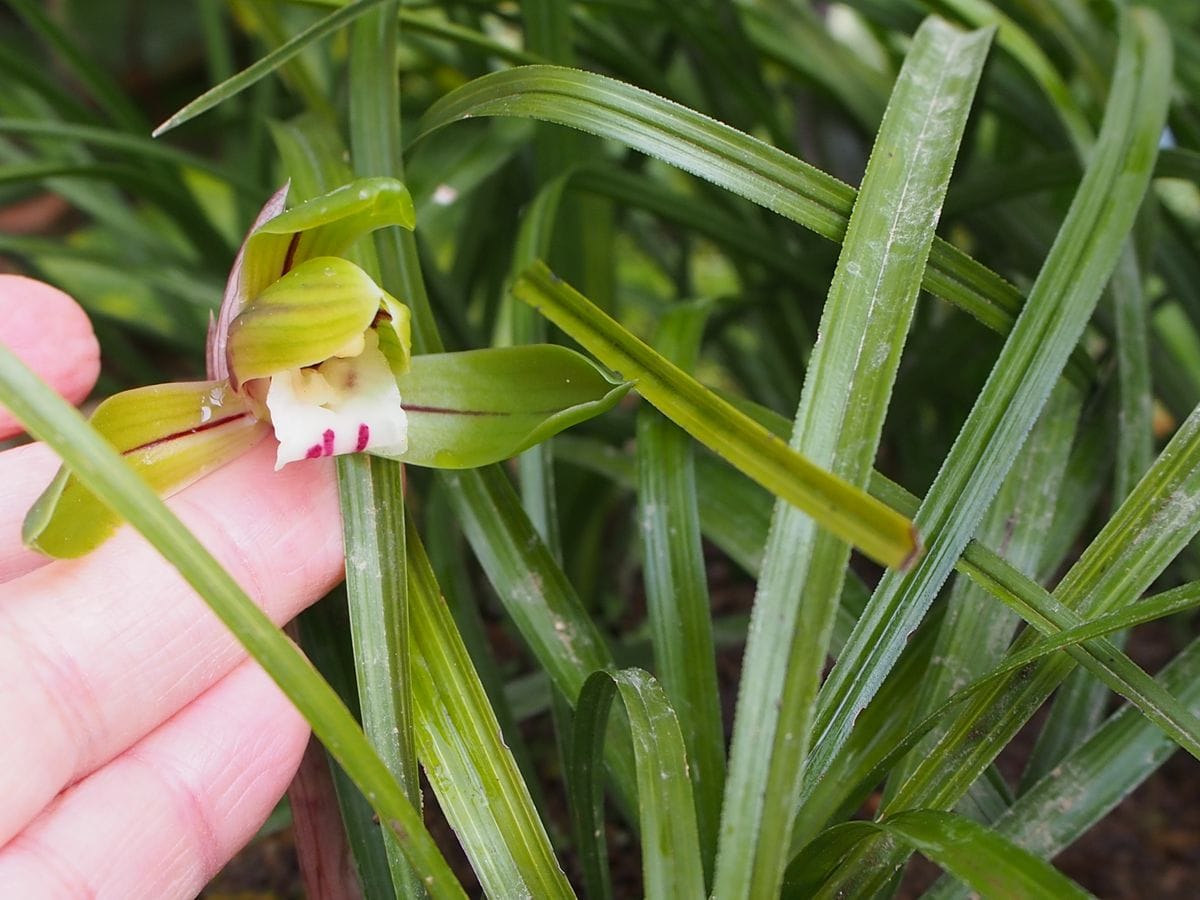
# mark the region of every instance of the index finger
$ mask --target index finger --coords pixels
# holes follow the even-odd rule
[[[86,314],[72,298],[57,288],[24,276],[4,274],[0,276],[0,340],[40,377],[72,403],[82,402],[94,385],[99,373],[99,346]],[[0,403],[0,439],[20,433],[23,429],[4,406]]]

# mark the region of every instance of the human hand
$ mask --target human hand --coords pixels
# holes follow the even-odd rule
[[[306,744],[309,729],[285,698],[174,570],[144,540],[127,528],[98,551],[82,559],[50,562],[20,545],[22,516],[57,471],[58,459],[40,443],[0,452],[0,755],[0,898],[191,898],[256,831],[288,785]],[[169,505],[275,622],[286,622],[340,580],[343,564],[336,489],[328,459],[299,463],[273,473],[274,450],[269,441],[172,498]],[[0,275],[0,339],[74,403],[88,393],[98,373],[98,353],[87,318],[67,295],[30,279]],[[0,439],[20,430],[0,406]]]

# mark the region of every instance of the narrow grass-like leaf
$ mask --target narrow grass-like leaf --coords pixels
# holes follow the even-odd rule
[[[706,879],[711,879],[724,786],[725,742],[713,642],[710,604],[697,505],[697,487],[692,446],[687,435],[648,406],[639,412],[637,431],[638,520],[641,534],[648,615],[657,676],[676,712],[687,751]],[[656,344],[663,354],[686,371],[694,368],[703,329],[710,310],[706,303],[673,307],[662,319]]]
[[[1037,856],[1024,850],[980,824],[960,816],[934,810],[911,810],[874,823],[851,822],[835,827],[824,840],[820,854],[813,853],[817,872],[837,864],[839,850],[843,855],[851,844],[872,833],[881,833],[897,839],[935,862],[965,882],[983,900],[1062,900],[1092,896]],[[788,897],[829,897],[820,880],[788,884]]]
[[[169,117],[152,132],[152,137],[158,137],[209,110],[241,92],[291,60],[306,48],[379,5],[392,0],[358,0],[323,18],[234,76],[208,90]]]
[[[1159,689],[1152,679],[1133,663],[1110,641],[1100,640],[1069,650],[1070,654],[1090,672],[1134,703],[1144,714],[1193,755],[1200,759],[1200,723],[1174,698]],[[1047,633],[1079,626],[1081,622],[1077,614],[1030,581],[1023,584],[1010,573],[1010,581],[1018,582],[1021,589],[1015,590],[1006,585],[994,584],[989,591],[1010,606],[1037,630]],[[986,573],[978,570],[973,577],[987,580]]]
[[[935,726],[964,702],[994,687],[1005,678],[1057,653],[1091,640],[1200,606],[1200,589],[1193,583],[1140,602],[1132,608],[1108,614],[1042,639],[1020,651],[1009,655],[1003,662],[981,677],[962,687],[906,732],[866,734],[857,746],[852,742],[846,747],[855,749],[858,758],[846,762],[840,755],[829,775],[838,774],[843,782],[832,786],[826,781],[804,796],[804,804],[819,800],[818,812],[815,816],[807,808],[801,811],[800,821],[807,821],[809,837],[839,805],[837,797],[851,798],[864,796]],[[1142,741],[1174,749],[1179,745],[1164,735],[1161,728],[1130,705],[1122,715],[1138,720]],[[878,725],[878,717],[888,715],[879,701],[899,699],[886,697],[890,681],[860,718],[866,731]],[[789,880],[796,880],[807,867],[810,850],[805,848],[804,853],[793,860],[789,870]],[[1161,692],[1171,694],[1178,693],[1178,681],[1158,685]],[[848,815],[856,808],[841,804],[841,812]],[[1106,788],[1096,791],[1099,796],[1109,796]],[[1144,769],[1141,777],[1148,776],[1150,769]],[[1195,707],[1193,695],[1190,704]]]
[[[1197,460],[1200,456],[1200,410],[1185,422],[1138,486],[1059,585],[1055,599],[1087,617],[1133,601],[1200,529],[1195,503],[1198,489]],[[894,807],[953,803],[975,776],[1035,711],[1072,668],[1071,661],[1056,657],[972,699],[958,716],[946,739],[897,794]],[[869,867],[876,882],[899,861],[887,854]],[[953,766],[937,765],[949,757],[955,761]],[[1018,652],[1026,646],[1024,640],[1015,647]]]
[[[415,807],[420,808],[419,776],[416,766],[410,651],[409,605],[405,564],[405,518],[401,466],[395,462],[354,453],[338,461],[338,480],[346,558],[346,586],[358,690],[364,731]],[[411,897],[420,896],[420,886],[388,829],[383,832],[393,883],[398,896]]]
[[[492,74],[475,80],[436,102],[419,122],[417,139],[461,119],[490,115],[519,116],[554,122],[616,140],[725,188],[794,221],[830,240],[841,241],[856,194],[853,188],[798,159],[745,134],[643,90],[596,74],[547,66],[530,66]],[[1007,333],[1022,305],[1021,293],[1012,285],[943,240],[935,238],[925,276],[925,288],[969,312],[994,331]],[[1088,383],[1095,368],[1085,356],[1075,357],[1073,376]]]
[[[1054,602],[1044,590],[985,547],[972,540],[955,566],[991,595],[1003,599],[1049,634],[1062,627],[1054,639],[1040,642],[1034,647],[1008,660],[940,706],[917,730],[918,735],[905,743],[905,749],[932,726],[949,707],[993,683],[996,678],[1019,669],[1059,649],[1116,631],[1191,609],[1198,602],[1194,588],[1189,586],[1142,602],[1129,609],[1104,616],[1083,625],[1069,626],[1070,614]],[[1169,695],[1150,687],[1150,694],[1158,699],[1147,699],[1145,676],[1139,676],[1129,660],[1110,648],[1096,648],[1090,652],[1093,664],[1119,667],[1119,672],[1106,671],[1105,676],[1127,679],[1132,672],[1133,684],[1121,680],[1118,691],[1137,698],[1145,713],[1179,735],[1176,723],[1188,719]],[[920,501],[876,474],[871,481],[872,493],[906,514],[916,509]],[[744,490],[738,492],[739,501],[729,507],[730,512],[756,508],[765,498],[743,480]],[[847,789],[857,783],[874,784],[898,758],[893,747],[888,765],[866,764],[874,774],[866,779],[844,777]],[[765,514],[741,521],[752,534],[765,535]],[[778,433],[786,429],[786,420],[762,410],[758,414]],[[702,482],[706,487],[719,479],[723,467],[715,464],[706,466]],[[828,793],[828,786],[814,785],[806,790],[801,806],[807,808],[814,792]],[[610,463],[603,470],[632,484],[632,473],[624,474]],[[1195,723],[1186,726],[1182,741],[1195,743]],[[573,450],[567,457],[596,464],[593,455],[578,456]],[[867,709],[857,728],[873,729]],[[725,515],[712,515],[713,522],[725,522]],[[564,441],[563,448],[574,448],[576,441]],[[711,533],[719,535],[721,530],[714,525]],[[1162,720],[1164,713],[1176,722]],[[885,706],[895,707],[890,700]]]
[[[142,533],[158,551],[173,564],[257,662],[261,664],[310,723],[315,733],[368,797],[383,822],[387,823],[429,890],[435,897],[466,897],[415,810],[369,744],[356,722],[337,696],[292,643],[270,621],[153,492],[85,422],[74,409],[28,371],[7,348],[0,346],[0,401],[34,434],[54,449],[79,480]]]
[[[918,31],[885,113],[847,232],[824,310],[791,435],[791,447],[855,486],[866,487],[940,211],[991,38],[989,31],[966,34],[932,17]],[[851,548],[787,505],[776,505],[753,610],[736,713],[714,893],[728,898],[774,896],[786,866],[793,815],[809,743],[813,709]]]
[[[1007,811],[990,824],[994,832],[1044,858],[1051,858],[1073,842],[1162,765],[1177,746],[1131,707],[1125,707],[1113,715],[1084,743],[1060,761],[1053,772],[1028,787]],[[1200,715],[1200,641],[1194,641],[1157,676],[1163,687]],[[967,900],[969,890],[949,879],[943,879],[926,896],[933,900]]]
[[[1000,555],[1016,570],[1035,578],[1043,561],[1044,536],[1052,523],[1059,488],[1079,417],[1081,398],[1073,386],[1060,381],[974,538],[985,547],[1001,547]],[[987,588],[960,574],[946,600],[947,609],[926,677],[922,679],[912,718],[919,720],[960,686],[987,671],[1002,658],[1012,638],[1017,619],[1017,613],[991,601]],[[903,781],[934,741],[929,737],[888,777],[891,788]]]
[[[1113,503],[1122,501],[1149,467],[1153,457],[1152,396],[1145,300],[1136,253],[1130,240],[1123,249],[1108,292],[1115,308],[1118,391],[1117,440],[1113,490]],[[1051,712],[1022,774],[1022,785],[1032,784],[1053,769],[1064,756],[1083,742],[1103,717],[1108,691],[1083,672],[1073,673],[1057,694]],[[1113,642],[1122,647],[1124,640],[1119,637]]]
[[[613,666],[611,654],[593,619],[585,611],[575,590],[532,525],[504,472],[495,466],[478,469],[442,472],[442,477],[465,534],[513,622],[553,684],[572,705],[590,673]],[[620,739],[621,725],[613,724],[618,733],[606,745],[618,790],[632,808],[635,799],[634,768],[627,737]]]
[[[708,390],[619,325],[539,263],[525,272],[513,286],[513,294],[545,315],[607,365],[632,380],[638,392],[692,436],[731,461],[738,468],[781,497],[819,519],[820,523],[887,565],[908,566],[920,551],[919,541],[909,522],[841,479],[831,476],[779,441],[762,426]]]
[[[443,40],[476,50],[514,64],[538,64],[550,61],[537,53],[515,47],[503,40],[498,40],[483,32],[449,21],[438,11],[400,8],[396,16],[401,26],[409,32]],[[347,0],[294,0],[306,5],[325,8],[344,8]]]
[[[408,526],[408,571],[418,737],[422,765],[441,807],[458,836],[488,897],[500,898],[568,898],[574,895],[557,861],[517,765],[502,738],[500,728],[466,648],[441,595],[428,558],[410,519]]]
[[[414,806],[420,809],[422,801],[418,769],[413,668],[414,641],[410,598],[403,469],[395,459],[338,459],[337,470],[347,564],[346,586],[363,727]],[[389,184],[399,145],[396,0],[390,0],[357,20],[351,32],[350,85],[350,157],[355,175],[376,180],[357,184]],[[358,216],[384,224],[411,228],[416,224],[411,199],[405,187],[395,184],[373,196],[362,190],[357,196],[369,200]],[[424,893],[418,877],[385,829],[384,842],[393,888],[398,898],[421,898]],[[371,247],[363,247],[359,251],[372,276],[380,277],[379,259]],[[289,246],[294,258],[300,254],[303,237]],[[321,169],[333,169],[341,160],[327,159]],[[315,209],[313,223],[324,217]]]
[[[661,686],[647,673],[639,669],[595,672],[585,683],[576,707],[573,757],[577,770],[572,781],[577,793],[572,807],[590,818],[578,830],[592,833],[604,827],[594,814],[603,807],[598,798],[601,785],[596,761],[601,755],[608,713],[614,696],[620,696],[629,719],[637,771],[637,808],[641,832],[645,896],[651,900],[705,897],[705,886],[686,753],[676,716]],[[588,886],[600,891],[596,896],[605,896],[602,883]]]
[[[1166,110],[1170,72],[1169,39],[1154,14],[1139,13],[1124,17],[1122,49],[1097,150],[1026,305],[923,505],[916,521],[929,541],[929,550],[911,571],[885,574],[854,637],[821,691],[820,739],[812,753],[810,777],[819,778],[848,733],[856,714],[866,705],[929,606],[982,517],[1063,368],[1113,268],[1149,180]]]

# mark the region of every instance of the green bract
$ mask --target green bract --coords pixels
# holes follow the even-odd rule
[[[628,388],[578,354],[561,347],[538,345],[411,357],[410,309],[385,291],[361,268],[341,256],[357,238],[384,226],[414,227],[413,205],[405,187],[392,178],[361,179],[285,212],[286,187],[269,200],[245,241],[231,272],[220,312],[208,338],[209,381],[142,388],[113,396],[97,407],[92,424],[158,492],[168,496],[240,454],[273,431],[278,444],[276,469],[296,461],[360,451],[426,466],[457,468],[485,465],[513,455],[571,425],[611,408]],[[27,514],[23,535],[28,545],[55,557],[79,557],[106,541],[121,520],[64,468]]]

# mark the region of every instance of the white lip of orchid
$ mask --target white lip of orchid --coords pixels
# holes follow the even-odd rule
[[[364,451],[381,456],[397,456],[407,450],[407,420],[393,373],[379,345],[378,335],[370,329],[318,366],[287,370],[271,376],[266,402],[278,442],[276,470],[293,461]]]

